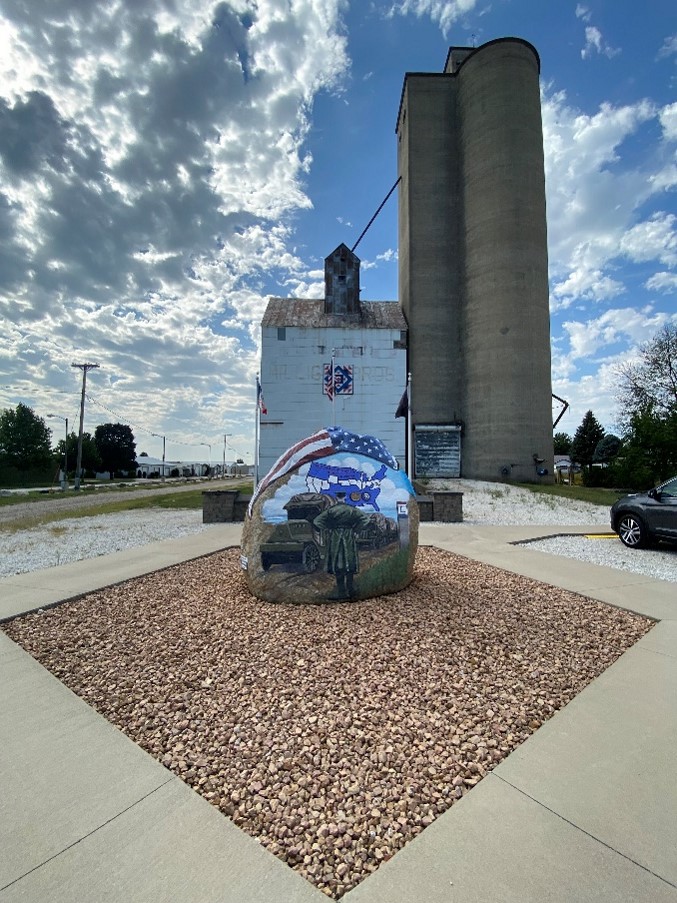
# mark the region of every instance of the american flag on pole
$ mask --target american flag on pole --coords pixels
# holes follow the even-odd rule
[[[261,384],[257,375],[256,381],[257,399],[257,406],[261,414],[268,414],[267,409],[264,402]]]
[[[393,469],[398,469],[398,463],[382,442],[374,437],[355,434],[338,427],[328,427],[297,443],[280,456],[268,473],[257,486],[249,506],[249,514],[251,514],[255,500],[272,482],[280,478],[290,471],[296,469],[309,462],[339,452],[349,452],[368,456]]]

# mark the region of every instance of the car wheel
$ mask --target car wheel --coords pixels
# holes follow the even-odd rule
[[[309,544],[304,547],[302,555],[302,563],[305,571],[309,573],[316,571],[319,566],[321,558],[318,548],[313,544]]]
[[[630,548],[639,548],[647,544],[647,537],[646,530],[642,521],[636,516],[632,514],[624,514],[618,522],[617,532],[623,544]]]
[[[272,563],[268,554],[262,552],[261,557],[261,564],[264,571],[268,571]]]

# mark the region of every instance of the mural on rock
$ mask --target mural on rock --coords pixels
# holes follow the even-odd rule
[[[299,603],[358,600],[403,589],[411,580],[418,539],[418,508],[410,481],[381,441],[333,426],[299,442],[282,455],[256,489],[244,526],[242,544],[242,563],[251,593],[267,601]]]

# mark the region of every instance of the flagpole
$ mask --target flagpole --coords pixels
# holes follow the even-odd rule
[[[331,384],[332,398],[332,426],[336,428],[335,395],[336,397],[335,384],[335,348],[332,348],[331,365]]]
[[[411,398],[411,373],[409,372],[407,378],[407,385],[406,389],[407,395],[407,413],[406,418],[407,440],[406,444],[407,448],[407,475],[410,481],[414,479],[413,468],[413,444],[412,421]]]
[[[254,491],[255,491],[259,481],[259,460],[260,444],[259,440],[260,424],[259,386],[260,385],[259,374],[257,374],[256,377],[255,404],[255,461],[254,484]]]

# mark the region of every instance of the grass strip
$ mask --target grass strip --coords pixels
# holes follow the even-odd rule
[[[202,485],[192,490],[166,493],[153,496],[135,497],[131,492],[128,498],[106,501],[105,497],[98,496],[89,498],[90,504],[78,508],[54,511],[43,511],[35,516],[29,515],[0,525],[2,532],[16,532],[37,526],[69,519],[111,514],[142,509],[202,509],[202,494],[206,487]],[[252,491],[252,483],[247,481],[227,486],[231,489],[236,489],[246,493]]]
[[[603,506],[610,506],[626,492],[622,490],[611,489],[596,487],[587,487],[580,485],[556,484],[535,484],[522,483],[515,484],[536,494],[555,496],[587,502],[591,504]]]

